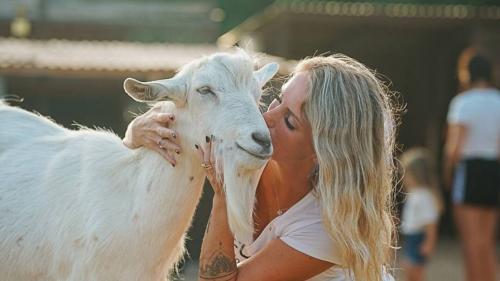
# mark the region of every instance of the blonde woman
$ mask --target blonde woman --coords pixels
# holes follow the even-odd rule
[[[404,172],[403,182],[407,198],[403,209],[401,229],[404,237],[404,242],[403,249],[406,280],[411,281],[421,281],[425,279],[425,267],[426,263],[430,258],[436,246],[438,233],[438,223],[439,217],[443,210],[443,204],[438,185],[435,163],[431,154],[427,149],[421,148],[412,148],[404,153],[401,157],[401,161]]]
[[[207,136],[207,142],[196,147],[207,168],[207,176],[215,191],[211,215],[203,241],[200,259],[199,280],[317,280],[382,280],[392,278],[385,272],[384,265],[390,264],[392,250],[393,224],[391,217],[391,183],[393,171],[392,154],[394,142],[394,120],[386,89],[370,70],[355,60],[341,54],[327,57],[314,57],[300,61],[289,81],[283,86],[281,95],[272,102],[264,118],[270,130],[274,152],[260,179],[257,190],[257,203],[254,216],[254,235],[252,241],[243,241],[231,233],[228,224],[225,199],[222,188],[211,168],[211,138]],[[145,145],[157,150],[156,146],[148,141],[151,128],[168,125],[172,121],[166,118],[160,122],[149,113],[133,122],[124,141],[132,147]],[[171,159],[177,145],[171,142],[166,159]]]

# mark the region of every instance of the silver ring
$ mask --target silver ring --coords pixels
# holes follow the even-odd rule
[[[166,147],[162,144],[163,138],[159,140],[158,139],[157,143],[160,149],[165,149]]]

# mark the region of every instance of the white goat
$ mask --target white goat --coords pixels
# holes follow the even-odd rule
[[[124,83],[125,92],[138,101],[162,101],[161,110],[175,113],[174,129],[180,133],[183,153],[178,157],[176,168],[170,165],[156,153],[146,149],[131,150],[124,147],[120,138],[109,132],[84,129],[73,131],[62,128],[46,118],[0,103],[0,281],[60,280],[85,281],[164,280],[183,253],[185,232],[188,228],[200,197],[205,176],[194,150],[194,145],[203,143],[205,136],[215,135],[218,167],[223,170],[231,229],[240,236],[252,235],[252,215],[256,185],[262,169],[272,152],[269,132],[258,107],[262,87],[277,71],[277,64],[269,64],[257,71],[253,71],[253,64],[246,52],[238,51],[232,54],[217,54],[189,63],[174,78],[143,83],[129,78]]]

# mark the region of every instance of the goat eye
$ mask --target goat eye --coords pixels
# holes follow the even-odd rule
[[[202,87],[197,89],[197,92],[201,94],[202,95],[210,94],[215,95],[215,94],[209,86],[204,86]]]

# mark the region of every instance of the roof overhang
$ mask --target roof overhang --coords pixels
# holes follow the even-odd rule
[[[195,59],[218,52],[229,51],[230,48],[211,45],[165,44],[153,44],[129,42],[105,41],[37,40],[6,38],[0,38],[0,75],[49,76],[66,77],[121,78],[125,76],[146,77],[153,79],[163,77],[170,77],[180,68]],[[255,54],[257,65],[272,61],[280,63],[280,73],[284,74],[289,73],[295,62],[285,60],[281,58],[262,54]]]
[[[431,24],[434,22],[467,21],[478,20],[490,22],[495,22],[500,20],[500,6],[479,6],[456,4],[442,5],[444,4],[408,4],[386,3],[354,2],[324,1],[288,0],[281,0],[275,2],[262,12],[248,19],[238,26],[219,37],[217,42],[219,46],[231,46],[236,44],[248,34],[258,30],[277,18],[283,16],[294,18],[306,17],[331,21],[333,20],[343,22],[386,22],[392,25],[395,21],[400,22],[417,22]]]

